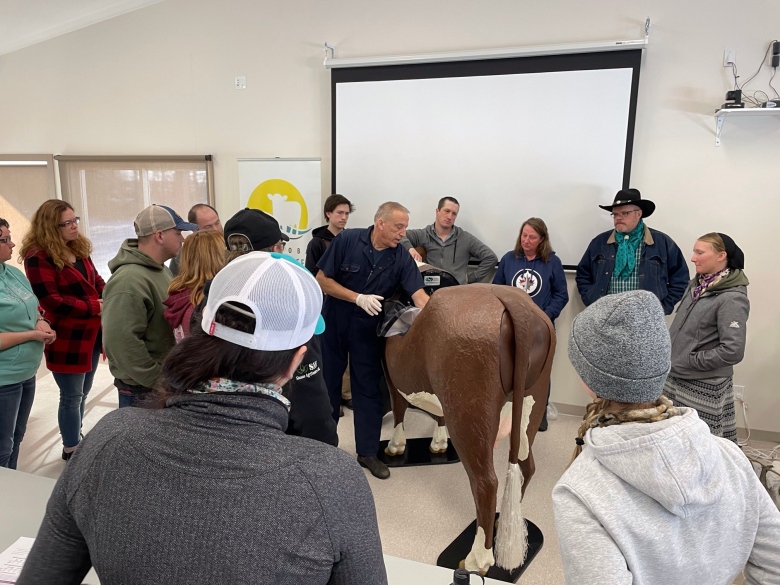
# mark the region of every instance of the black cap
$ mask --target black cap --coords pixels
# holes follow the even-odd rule
[[[289,241],[289,237],[280,230],[278,221],[268,214],[260,210],[251,208],[246,208],[238,212],[224,224],[224,235],[226,243],[229,248],[229,237],[233,235],[243,235],[248,239],[254,251],[259,251],[273,246],[280,241]]]

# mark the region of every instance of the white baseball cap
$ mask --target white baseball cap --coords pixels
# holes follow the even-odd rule
[[[293,258],[284,254],[264,252],[250,252],[233,260],[216,275],[211,284],[202,318],[202,329],[208,334],[225,340],[231,343],[256,350],[275,351],[294,349],[307,343],[313,335],[322,333],[326,327],[321,314],[323,294],[315,278]],[[246,333],[216,322],[215,317],[218,310],[222,305],[255,319],[255,333]],[[249,308],[250,313],[235,304],[243,305]]]

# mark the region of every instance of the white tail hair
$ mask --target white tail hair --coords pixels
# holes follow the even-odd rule
[[[495,544],[496,564],[501,567],[510,571],[522,565],[526,557],[528,545],[527,539],[528,535],[525,521],[522,511],[522,488],[524,480],[519,464],[508,463],[507,478],[501,506],[501,510]]]

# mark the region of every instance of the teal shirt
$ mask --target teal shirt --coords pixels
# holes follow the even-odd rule
[[[30,283],[20,270],[5,263],[0,263],[0,332],[22,332],[34,329],[38,318],[38,300],[32,290]],[[35,376],[43,357],[44,343],[37,341],[30,341],[7,348],[0,347],[0,386],[21,382]]]

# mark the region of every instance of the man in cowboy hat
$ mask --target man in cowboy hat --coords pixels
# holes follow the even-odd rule
[[[577,267],[576,282],[580,295],[586,307],[605,295],[640,289],[650,291],[658,297],[666,314],[671,314],[676,303],[681,299],[689,280],[688,268],[680,249],[670,237],[661,232],[647,227],[642,220],[654,213],[655,205],[651,200],[643,200],[638,189],[623,189],[616,194],[612,205],[600,205],[599,207],[610,212],[615,228],[599,235],[593,239]]]

